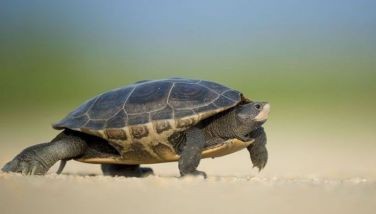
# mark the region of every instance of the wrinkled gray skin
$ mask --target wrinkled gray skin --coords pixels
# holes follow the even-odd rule
[[[267,116],[260,117],[264,111],[269,112],[269,104],[262,102],[251,102],[251,103],[240,105],[205,120],[186,131],[186,141],[181,153],[181,156],[178,164],[181,175],[198,175],[206,177],[205,173],[197,170],[201,157],[201,151],[207,145],[211,145],[221,143],[229,139],[236,138],[243,141],[255,140],[256,141],[247,148],[250,154],[253,165],[260,170],[264,168],[268,159],[268,155],[266,147],[266,135],[261,125],[266,121]],[[24,150],[2,168],[3,172],[12,172],[21,173],[25,175],[42,175],[46,174],[50,167],[60,160],[66,160],[73,159],[82,155],[88,150],[88,146],[93,140],[97,140],[97,137],[70,130],[65,130],[49,143],[40,144],[29,147]],[[105,175],[120,176],[130,176],[141,177],[152,173],[151,168],[140,168],[139,165],[124,165],[102,164],[102,170]]]

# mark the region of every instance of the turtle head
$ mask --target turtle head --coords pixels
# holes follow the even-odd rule
[[[249,103],[240,105],[236,108],[235,112],[237,124],[236,130],[240,136],[245,136],[248,134],[252,131],[261,126],[265,123],[268,118],[268,117],[270,110],[270,104],[266,102],[251,102]]]

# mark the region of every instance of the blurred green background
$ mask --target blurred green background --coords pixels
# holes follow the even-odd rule
[[[0,126],[4,145],[16,135],[25,137],[33,133],[44,138],[56,134],[48,127],[83,102],[96,94],[140,80],[173,77],[182,77],[213,80],[242,91],[252,99],[269,101],[272,105],[272,112],[267,126],[268,132],[289,134],[306,133],[310,136],[329,135],[344,138],[352,136],[368,136],[368,142],[374,143],[376,95],[376,9],[374,1],[190,1],[186,2],[166,1],[18,1],[2,0],[0,5]]]

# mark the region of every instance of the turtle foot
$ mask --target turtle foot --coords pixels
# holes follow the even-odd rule
[[[185,174],[181,173],[182,178],[183,177],[192,176],[197,177],[201,177],[205,179],[207,178],[207,174],[205,172],[196,170],[195,171],[187,173],[183,173]]]
[[[253,167],[257,167],[259,170],[260,171],[264,168],[267,163],[268,158],[268,154],[267,150],[265,146],[258,146],[256,145],[250,150],[251,158],[253,165]]]
[[[30,151],[25,150],[14,158],[13,160],[9,162],[1,169],[3,172],[7,172],[20,173],[24,175],[42,175],[46,174],[49,168],[45,166],[41,160],[38,160],[37,156]]]

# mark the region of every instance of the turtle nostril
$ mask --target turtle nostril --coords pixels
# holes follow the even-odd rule
[[[255,107],[255,108],[259,110],[261,107],[261,105],[260,104],[256,104]]]

